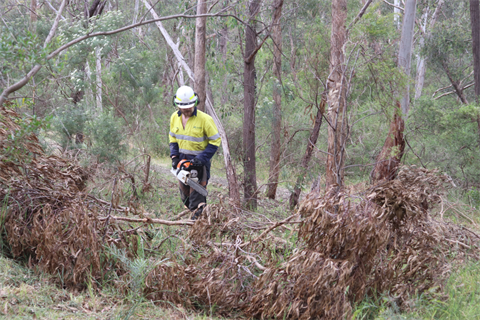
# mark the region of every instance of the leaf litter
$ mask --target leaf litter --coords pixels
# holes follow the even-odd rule
[[[449,275],[454,262],[462,263],[469,259],[478,259],[479,235],[463,227],[444,221],[442,217],[432,215],[432,210],[441,200],[451,183],[448,177],[435,170],[403,166],[395,180],[382,182],[360,193],[334,188],[322,194],[312,192],[306,196],[296,212],[284,220],[276,222],[229,206],[222,202],[208,206],[201,218],[192,225],[190,221],[175,235],[183,244],[165,252],[161,262],[155,263],[144,277],[143,295],[166,306],[174,305],[186,308],[213,308],[218,315],[241,315],[260,318],[327,319],[351,318],[353,305],[368,296],[387,294],[401,307],[407,308],[412,295],[426,293],[442,287]],[[60,275],[63,285],[69,287],[84,287],[86,283],[101,279],[107,271],[116,273],[118,279],[127,279],[129,274],[119,261],[109,254],[112,247],[125,250],[127,256],[135,258],[139,228],[124,231],[120,217],[101,215],[110,207],[119,207],[117,203],[92,200],[85,188],[90,173],[70,159],[45,154],[36,136],[32,133],[16,139],[12,138],[20,130],[18,113],[0,107],[0,194],[5,212],[3,240],[7,242],[14,258],[29,258],[29,263],[48,273]],[[117,282],[119,289],[128,290],[128,281]],[[146,225],[155,223],[154,219],[143,218],[129,221],[144,221]],[[296,240],[285,241],[287,233]],[[126,212],[122,206],[117,212]]]

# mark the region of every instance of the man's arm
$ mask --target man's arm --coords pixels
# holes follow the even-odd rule
[[[180,153],[179,151],[179,147],[177,142],[172,142],[169,144],[170,150],[170,156],[171,158],[175,157],[179,157]]]
[[[211,159],[217,150],[221,143],[221,139],[217,128],[214,123],[212,118],[209,118],[205,124],[205,134],[208,138],[209,142],[206,148],[203,152],[196,156],[196,159],[200,160],[205,166]]]
[[[170,154],[170,158],[179,157],[180,153],[179,150],[179,146],[175,135],[173,132],[173,122],[174,118],[173,118],[176,114],[175,112],[171,117],[170,122],[169,140]]]

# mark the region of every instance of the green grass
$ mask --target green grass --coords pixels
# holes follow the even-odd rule
[[[353,319],[360,320],[365,320],[370,319],[374,320],[427,319],[451,320],[472,319],[480,319],[480,262],[472,262],[452,273],[443,292],[434,293],[431,299],[426,299],[423,297],[417,297],[411,300],[409,304],[411,311],[402,313],[390,297],[381,297],[374,300],[370,298],[363,301],[355,308]]]
[[[173,307],[169,309],[160,308],[152,301],[137,297],[124,297],[109,285],[102,288],[91,288],[78,292],[74,290],[65,290],[59,287],[55,277],[31,270],[12,260],[0,255],[0,319],[120,319],[220,319],[211,317],[207,314],[200,314],[188,311],[180,307]]]

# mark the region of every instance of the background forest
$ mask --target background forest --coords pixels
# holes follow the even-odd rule
[[[160,250],[175,233],[163,227],[141,233],[133,220],[129,226],[111,232],[108,225],[112,210],[128,214],[127,206],[142,218],[180,219],[182,209],[172,176],[165,173],[170,164],[168,138],[170,116],[175,110],[171,100],[177,88],[184,84],[195,88],[202,102],[198,107],[213,116],[222,134],[222,146],[213,159],[209,201],[219,207],[211,212],[214,222],[229,224],[215,215],[229,204],[240,214],[259,221],[244,223],[249,226],[268,222],[275,226],[292,224],[260,249],[257,242],[266,235],[241,236],[246,249],[273,251],[272,255],[244,258],[262,271],[260,290],[270,266],[283,266],[300,246],[298,240],[311,250],[319,245],[308,232],[320,232],[313,216],[321,214],[305,204],[309,202],[337,213],[340,201],[315,202],[310,194],[335,190],[335,197],[342,197],[345,189],[355,192],[386,208],[388,201],[365,196],[367,187],[377,188],[384,181],[401,180],[405,189],[417,190],[412,177],[399,168],[407,166],[429,181],[418,193],[426,198],[405,197],[413,201],[406,212],[419,212],[441,202],[435,213],[476,230],[479,222],[480,190],[480,13],[479,0],[306,0],[302,1],[280,0],[155,0],[94,0],[0,0],[0,104],[3,110],[1,160],[5,166],[2,183],[2,231],[5,239],[19,231],[6,218],[13,207],[13,176],[28,175],[28,163],[40,153],[65,159],[60,166],[79,165],[88,177],[85,189],[102,205],[107,225],[99,237],[110,244],[123,244],[99,255],[98,267],[73,271],[73,279],[61,275],[62,287],[88,287],[84,300],[71,306],[99,312],[104,306],[94,292],[108,283],[123,293],[121,311],[111,311],[110,317],[153,317],[144,301],[170,301],[174,314],[154,316],[182,317],[192,309],[206,316],[315,318],[356,317],[361,318],[400,317],[416,311],[415,317],[452,316],[453,310],[479,301],[478,288],[465,294],[470,298],[444,308],[451,282],[474,283],[480,278],[469,279],[480,267],[477,262],[468,262],[478,251],[478,243],[450,228],[447,235],[475,252],[449,256],[441,245],[442,233],[428,250],[441,252],[421,261],[437,266],[427,270],[446,275],[438,286],[426,273],[418,278],[419,287],[402,290],[397,283],[383,286],[371,279],[357,286],[346,281],[344,291],[332,293],[348,302],[323,313],[311,307],[278,307],[284,300],[254,309],[261,293],[239,291],[237,298],[227,295],[233,311],[220,304],[203,304],[222,292],[195,295],[197,302],[186,303],[183,297],[157,293],[152,287],[162,270],[168,275],[186,273],[181,264],[213,262],[202,253],[188,260],[187,248],[179,254],[180,239]],[[3,256],[32,262],[20,244],[2,239]],[[203,232],[215,240],[225,235],[203,225],[188,234],[193,239]],[[12,278],[5,267],[0,297],[11,297]],[[114,281],[101,271],[105,264],[120,269]],[[22,199],[37,199],[31,183],[19,194]],[[150,254],[142,241],[153,238],[154,247],[166,254]],[[388,237],[378,232],[373,238],[388,251]],[[397,218],[374,211],[396,230]],[[2,312],[22,314],[8,299]],[[150,262],[159,257],[177,262],[175,267]],[[427,233],[433,231],[418,217],[408,216]],[[329,253],[332,260],[342,256],[345,244]],[[39,269],[58,276],[59,272],[53,263]],[[447,179],[449,186],[441,201],[433,194],[445,186]],[[448,268],[438,267],[438,255],[451,262]],[[351,201],[358,212],[368,212],[368,206]],[[23,141],[37,136],[40,150]],[[34,212],[37,207],[26,210],[17,198],[18,212]],[[278,257],[278,238],[282,238],[282,259]],[[241,304],[245,296],[251,297],[249,309]],[[270,274],[268,279],[281,284],[278,274]],[[239,237],[240,227],[225,228]],[[429,172],[444,174],[438,182]],[[377,261],[375,256],[364,256],[365,261]],[[67,174],[83,176],[76,168]],[[389,193],[376,188],[376,195]],[[218,268],[227,275],[227,265]],[[30,156],[23,157],[23,145]],[[13,122],[6,120],[14,111]],[[22,169],[6,171],[15,165]],[[298,235],[292,230],[299,223]]]

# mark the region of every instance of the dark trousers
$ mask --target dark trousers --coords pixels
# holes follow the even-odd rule
[[[199,211],[197,217],[200,215],[201,211],[206,204],[206,197],[202,195],[189,186],[179,182],[179,187],[181,199],[183,203],[190,211],[194,212]],[[205,167],[201,167],[203,168],[201,176],[199,176],[199,183],[206,188],[208,181]]]

